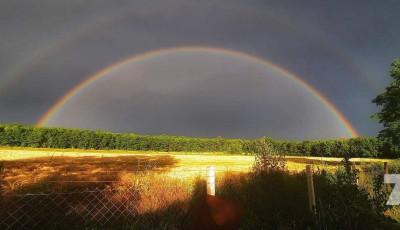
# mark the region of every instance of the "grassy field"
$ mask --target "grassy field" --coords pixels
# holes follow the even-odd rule
[[[244,222],[251,228],[267,223],[274,223],[281,221],[283,226],[287,218],[295,219],[299,222],[310,216],[295,211],[307,209],[307,191],[305,175],[301,173],[307,164],[312,164],[315,171],[326,170],[335,172],[342,163],[342,158],[301,157],[286,156],[286,167],[291,173],[284,176],[273,175],[260,181],[252,181],[250,174],[256,156],[240,155],[231,155],[220,153],[191,153],[112,151],[104,151],[69,149],[0,148],[1,190],[3,195],[36,193],[71,192],[99,189],[125,191],[134,188],[138,189],[134,196],[120,196],[114,205],[125,202],[135,201],[135,210],[141,215],[160,213],[159,216],[150,222],[158,223],[159,219],[171,221],[169,215],[182,212],[186,212],[192,201],[196,200],[194,195],[200,191],[198,185],[200,181],[205,189],[204,180],[206,176],[206,170],[208,166],[214,166],[216,171],[216,187],[217,195],[240,200],[246,203],[248,207]],[[371,168],[376,173],[382,173],[382,168],[373,168],[383,165],[383,161],[388,161],[400,171],[398,161],[375,159],[351,159],[360,170],[359,185],[372,192],[371,172],[363,169]],[[326,193],[317,178],[316,183],[317,194],[326,203],[337,198],[323,197]],[[259,209],[260,196],[275,198],[265,203],[265,207]],[[386,214],[398,219],[398,210],[394,209]],[[267,219],[256,220],[252,218],[256,215],[263,216],[270,211]],[[277,212],[281,212],[284,217],[274,216]],[[74,195],[74,199],[80,199],[79,195]],[[38,216],[32,211],[31,216]],[[316,172],[316,178],[321,172]],[[169,210],[176,208],[175,212]],[[106,199],[114,199],[113,196]],[[276,211],[277,206],[280,211]]]
[[[205,177],[207,166],[214,166],[217,176],[228,172],[251,172],[255,157],[243,155],[231,155],[219,153],[184,153],[117,151],[82,150],[76,149],[45,149],[23,148],[0,148],[0,157],[5,175],[3,179],[3,191],[8,192],[14,191],[24,192],[47,189],[58,190],[105,186],[110,184],[131,182],[139,174],[148,171],[184,180],[190,180],[190,178]],[[288,171],[303,171],[306,164],[313,164],[316,170],[335,170],[341,163],[342,158],[302,157],[286,156]],[[356,163],[382,162],[390,160],[372,159],[351,159]]]

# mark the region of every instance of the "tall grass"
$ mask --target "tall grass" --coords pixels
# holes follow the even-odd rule
[[[176,166],[176,160],[168,157],[149,157],[145,159],[137,156],[118,157],[102,159],[96,158],[52,158],[7,162],[0,164],[4,179],[11,183],[2,184],[2,195],[0,215],[5,215],[5,207],[11,208],[16,198],[10,195],[16,193],[23,194],[30,193],[51,192],[74,194],[67,196],[72,203],[61,203],[61,208],[54,207],[54,203],[44,200],[25,207],[26,218],[33,217],[40,219],[40,229],[61,229],[66,227],[74,229],[191,229],[193,213],[201,198],[205,196],[205,182],[200,177],[192,181],[170,177],[164,174]],[[383,214],[394,214],[383,205],[387,194],[382,192],[384,188],[382,181],[376,180],[371,182],[371,190],[355,184],[355,179],[363,172],[378,170],[377,166],[371,165],[365,168],[359,166],[361,173],[351,171],[348,166],[329,172],[315,168],[314,173],[314,182],[317,205],[315,215],[309,210],[305,172],[290,172],[287,168],[286,159],[267,147],[260,145],[264,149],[256,159],[253,171],[246,173],[235,173],[217,174],[216,188],[217,196],[241,202],[244,206],[241,229],[357,229],[392,228],[396,222]],[[123,210],[127,213],[133,214],[134,218],[117,219],[110,225],[94,224],[90,221],[93,215],[109,216],[117,210]],[[82,193],[73,191],[87,189],[105,191],[103,199],[89,199],[92,206],[98,208],[96,213],[88,213],[82,206],[88,198]],[[62,216],[66,222],[49,221],[51,216]],[[35,208],[44,206],[46,210],[34,213]],[[13,183],[22,179],[26,179],[18,185]],[[94,183],[88,181],[108,181],[110,182]],[[79,205],[71,201],[83,200]],[[102,200],[107,200],[107,204],[105,209]],[[145,162],[158,162],[158,164],[150,164]]]

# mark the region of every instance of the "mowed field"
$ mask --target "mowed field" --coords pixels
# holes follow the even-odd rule
[[[214,166],[217,178],[228,172],[233,173],[241,172],[245,173],[250,171],[256,156],[238,155],[230,155],[215,153],[181,153],[153,152],[113,151],[107,151],[66,149],[0,148],[0,164],[2,164],[3,180],[3,192],[28,192],[46,189],[56,190],[75,189],[94,187],[101,187],[111,184],[134,183],[138,176],[149,172],[166,177],[173,177],[187,182],[194,178],[205,178],[207,167]],[[334,170],[341,164],[341,158],[306,157],[298,157],[286,156],[288,171],[301,171],[305,169],[306,164],[313,164],[315,170],[321,169]],[[388,161],[373,159],[351,159],[357,163]]]

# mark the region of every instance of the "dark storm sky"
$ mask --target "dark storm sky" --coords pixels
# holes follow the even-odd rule
[[[254,1],[183,1],[179,0],[145,1],[56,1],[0,1],[0,123],[35,124],[54,103],[76,85],[97,72],[125,58],[154,50],[177,46],[209,46],[234,50],[268,60],[298,76],[324,95],[349,121],[362,136],[376,136],[380,126],[368,117],[379,109],[369,101],[381,91],[390,80],[388,74],[392,60],[400,57],[400,18],[398,1]],[[93,84],[62,108],[46,125],[62,126],[148,134],[164,134],[209,137],[219,136],[249,138],[268,136],[280,139],[311,139],[338,138],[346,135],[335,117],[317,100],[280,74],[240,58],[210,53],[185,54],[154,58],[131,66]]]

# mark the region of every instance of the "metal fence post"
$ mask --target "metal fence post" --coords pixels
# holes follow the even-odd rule
[[[310,210],[314,213],[316,212],[315,207],[316,209],[315,195],[314,191],[313,178],[313,174],[311,170],[311,165],[306,165],[306,174],[307,178],[308,192],[309,202]]]
[[[207,168],[207,195],[210,195],[215,196],[215,171],[213,166],[211,166]]]

